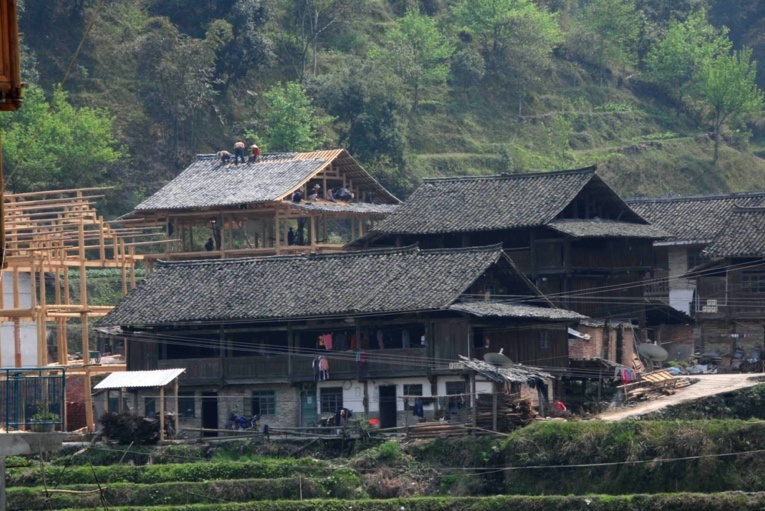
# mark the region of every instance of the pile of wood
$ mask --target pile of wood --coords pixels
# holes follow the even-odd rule
[[[508,432],[527,425],[536,420],[537,414],[531,405],[530,401],[526,399],[518,399],[506,394],[501,393],[497,395],[497,430],[501,432]],[[477,427],[489,430],[493,429],[493,396],[490,394],[479,394],[477,401],[477,419],[476,423]]]
[[[671,395],[676,393],[680,389],[691,385],[691,381],[686,377],[677,377],[665,370],[658,370],[641,376],[639,381],[619,386],[618,388],[624,393],[625,401],[629,401],[648,400],[657,398],[663,395]]]
[[[469,429],[465,424],[459,423],[452,423],[444,421],[433,421],[431,422],[425,422],[410,426],[407,430],[407,437],[412,438],[430,438],[443,437],[464,436],[468,434]]]

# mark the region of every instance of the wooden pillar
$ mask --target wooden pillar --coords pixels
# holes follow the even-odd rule
[[[174,381],[174,398],[175,420],[174,429],[176,436],[180,429],[179,425],[179,421],[181,416],[181,412],[179,408],[179,400],[178,396],[179,392],[179,385],[178,376]]]
[[[160,393],[159,397],[160,403],[160,441],[165,441],[165,398],[164,387],[160,387]]]
[[[64,304],[69,306],[70,302],[70,291],[69,272],[69,268],[65,266],[64,273]]]
[[[316,245],[316,217],[314,216],[310,216],[310,243],[311,247]]]
[[[121,387],[118,392],[118,413],[122,413],[124,409],[124,401],[122,389]]]
[[[43,264],[41,263],[39,273],[39,285],[40,311],[38,315],[38,367],[47,366],[48,362],[47,349],[47,333],[46,329],[47,321],[47,302],[45,282],[45,273]]]
[[[473,434],[475,434],[477,426],[478,402],[477,398],[476,383],[476,377],[475,372],[472,372],[470,377],[471,383],[471,390],[472,416],[472,420]]]
[[[14,317],[14,367],[21,367],[21,351],[20,328],[20,318]],[[14,266],[13,271],[13,307],[16,309],[20,308],[19,272],[18,267]]]
[[[56,306],[61,304],[61,295],[60,288],[61,286],[60,271],[57,269],[54,276],[54,281],[55,291],[54,289],[55,302]],[[0,296],[0,300],[2,300],[1,294]]]
[[[493,392],[492,393],[492,430],[496,432],[497,430],[498,408],[498,388],[497,383],[493,382],[492,385]]]
[[[135,261],[135,246],[129,246],[130,262],[130,288],[131,290],[135,289],[136,285]]]

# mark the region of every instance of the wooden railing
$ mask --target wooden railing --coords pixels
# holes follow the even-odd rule
[[[287,380],[289,375],[289,363],[287,355],[271,355],[267,356],[241,357],[228,358],[224,359],[224,376],[226,381],[239,380],[250,380],[273,379],[279,378]]]
[[[198,382],[219,381],[222,377],[222,366],[221,359],[217,358],[204,358],[202,359],[180,359],[158,360],[158,369],[179,368],[186,368],[185,372],[180,375],[179,382]]]
[[[651,275],[647,276],[644,280],[644,294],[646,298],[658,298],[668,303],[669,297],[669,272],[666,270],[654,270]]]

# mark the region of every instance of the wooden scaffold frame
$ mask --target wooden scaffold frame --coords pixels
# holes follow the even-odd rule
[[[0,324],[12,322],[14,335],[14,361],[3,360],[0,352],[0,366],[21,367],[21,323],[26,320],[37,324],[37,366],[67,366],[67,375],[79,375],[85,378],[87,428],[92,431],[95,427],[91,394],[91,376],[125,370],[125,364],[94,365],[90,355],[88,319],[103,316],[111,310],[112,306],[97,306],[89,304],[87,274],[88,268],[114,268],[120,270],[122,296],[136,286],[136,263],[144,258],[135,248],[169,242],[155,239],[159,233],[157,227],[141,226],[107,221],[95,210],[95,204],[108,188],[101,187],[24,193],[4,193],[3,210],[5,249],[2,256],[3,278],[12,278],[12,303],[5,303],[5,293],[0,291]],[[82,360],[70,360],[67,336],[67,322],[74,318],[80,320],[82,332]],[[56,325],[57,360],[48,361],[47,326],[50,322]],[[27,273],[30,278],[30,307],[21,307],[20,275]],[[73,269],[79,270],[80,297],[71,297],[69,272]],[[46,295],[46,275],[53,278],[55,291],[52,297]]]

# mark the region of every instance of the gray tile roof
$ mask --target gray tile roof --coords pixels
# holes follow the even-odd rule
[[[159,211],[223,207],[279,200],[299,187],[331,162],[339,170],[367,191],[372,191],[376,202],[398,204],[398,200],[386,190],[371,176],[343,149],[306,153],[283,153],[263,156],[260,162],[223,165],[215,155],[198,155],[196,160],[173,180],[135,208],[136,212]]]
[[[736,208],[729,215],[725,226],[703,253],[712,259],[739,257],[765,257],[765,208],[740,209]]]
[[[622,221],[646,222],[629,209],[613,190],[595,173],[595,166],[579,170],[495,176],[428,179],[396,211],[382,222],[369,234],[370,238],[396,234],[407,234],[411,235],[510,229],[515,228],[541,226],[556,218],[577,196],[586,187],[591,187],[603,202],[608,202],[624,210]]]
[[[504,256],[499,246],[457,249],[422,250],[414,247],[375,250],[337,254],[283,256],[234,260],[160,263],[146,279],[99,322],[99,326],[157,325],[178,322],[224,320],[259,320],[446,309],[488,269],[502,259],[512,272],[512,265]],[[523,282],[520,293],[538,298],[537,290]]]
[[[216,207],[277,200],[310,176],[326,162],[322,160],[298,160],[264,161],[257,163],[234,165],[224,165],[213,155],[202,155],[179,175],[147,200],[136,206],[135,211],[186,209]]]
[[[579,320],[586,319],[586,316],[564,309],[548,308],[530,305],[501,302],[491,301],[478,301],[474,302],[457,303],[450,306],[450,310],[462,312],[481,317],[514,318],[544,319],[559,320]]]
[[[737,206],[753,207],[765,206],[765,192],[754,192],[722,195],[658,198],[647,198],[633,199],[626,201],[633,209],[651,223],[672,234],[674,241],[678,243],[710,243],[728,223],[733,210]]]
[[[656,239],[666,238],[670,236],[669,233],[655,226],[600,219],[557,219],[548,223],[547,226],[568,235],[579,238],[606,237],[626,237]]]

